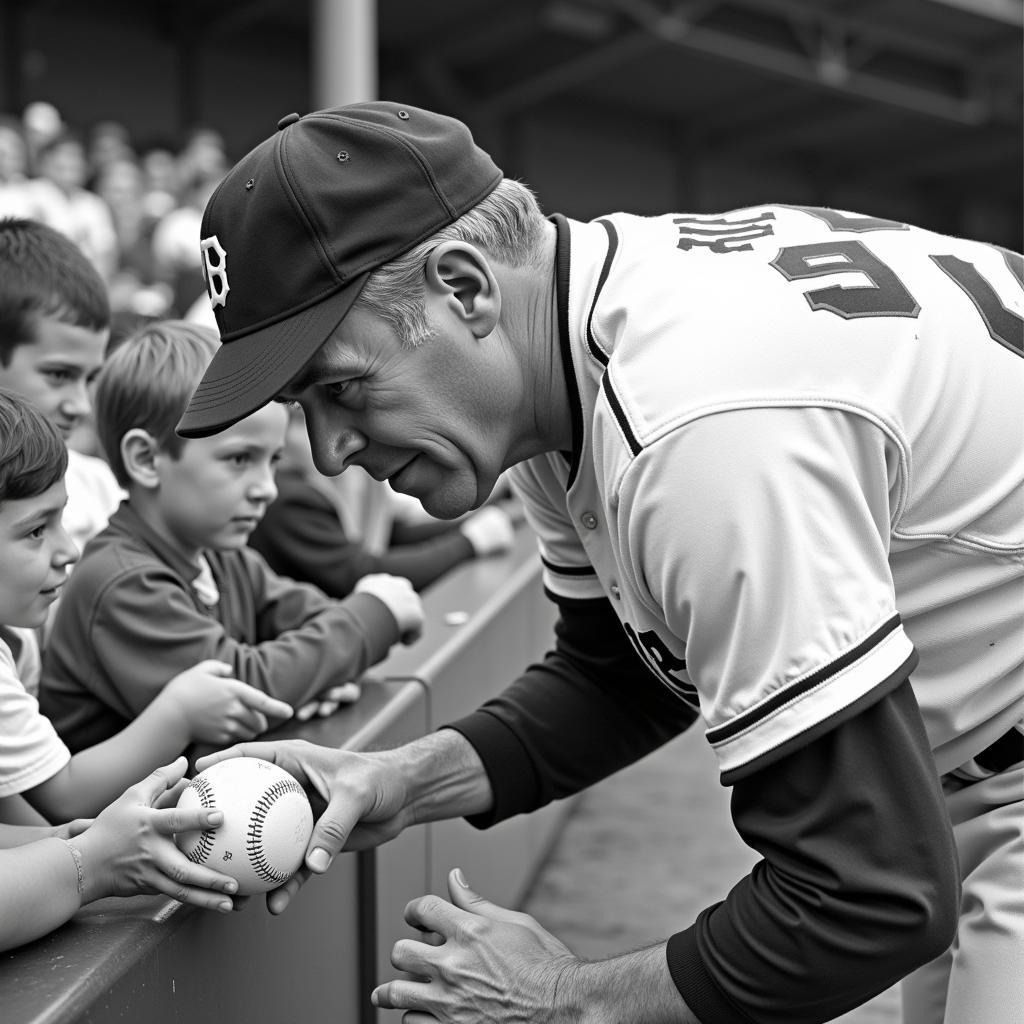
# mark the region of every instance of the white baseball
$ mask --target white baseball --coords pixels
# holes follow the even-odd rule
[[[241,757],[218,762],[193,778],[178,800],[178,806],[191,809],[202,807],[222,810],[225,820],[219,828],[176,834],[177,845],[193,863],[202,864],[235,878],[242,896],[265,892],[286,882],[301,865],[313,828],[313,813],[307,796],[293,776],[278,766],[259,758]]]

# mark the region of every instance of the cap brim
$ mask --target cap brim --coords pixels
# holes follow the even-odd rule
[[[369,275],[368,271],[332,295],[288,318],[221,345],[205,373],[176,429],[178,435],[185,438],[201,438],[217,433],[248,416],[271,401],[301,370],[327,340],[350,309]]]

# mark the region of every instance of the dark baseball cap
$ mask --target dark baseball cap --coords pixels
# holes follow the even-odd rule
[[[343,320],[372,271],[409,250],[468,211],[497,187],[503,173],[474,141],[467,126],[451,117],[395,102],[374,101],[281,118],[277,132],[256,147],[230,170],[207,204],[200,229],[203,270],[222,341],[176,430],[188,439],[215,434],[265,405],[300,371]]]

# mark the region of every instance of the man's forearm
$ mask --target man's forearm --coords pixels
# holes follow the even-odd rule
[[[701,1024],[690,1011],[672,980],[667,967],[665,942],[654,946],[604,960],[571,964],[560,975],[556,991],[554,1020],[577,1024]]]
[[[482,761],[474,748],[464,736],[452,729],[441,729],[387,753],[388,757],[396,760],[407,785],[405,808],[412,824],[460,817],[487,812],[493,803],[492,789]]]

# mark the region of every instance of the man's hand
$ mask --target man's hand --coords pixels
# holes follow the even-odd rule
[[[432,894],[408,903],[404,919],[423,934],[421,939],[402,939],[393,947],[392,964],[409,976],[377,986],[370,998],[377,1007],[404,1010],[403,1024],[478,1024],[483,1021],[505,1024],[667,1024],[699,1024],[670,978],[664,942],[597,962],[577,958],[567,947],[529,915],[499,907],[469,889],[458,868],[448,875],[450,903]]]
[[[537,1024],[556,1020],[559,982],[564,973],[581,963],[564,944],[540,926],[531,916],[494,905],[468,888],[458,868],[449,874],[450,903],[432,894],[408,903],[404,917],[410,925],[431,937],[429,942],[403,938],[393,946],[392,965],[414,977],[380,985],[370,996],[374,1006],[410,1011],[403,1016],[404,1024],[478,1024],[481,1020]]]
[[[257,757],[276,764],[294,776],[310,797],[315,813],[319,814],[306,853],[304,866],[283,886],[267,894],[267,907],[274,915],[283,912],[294,895],[311,874],[325,872],[339,851],[372,848],[396,836],[410,823],[406,778],[397,759],[384,752],[365,754],[321,746],[302,740],[289,740],[273,743],[243,743],[201,758],[195,763],[198,772],[219,761],[236,756]]]

